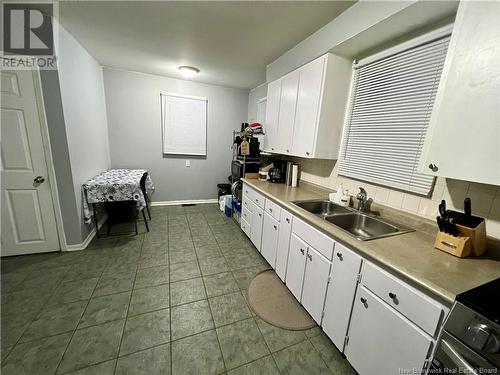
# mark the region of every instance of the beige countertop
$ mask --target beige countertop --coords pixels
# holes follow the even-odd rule
[[[399,215],[397,221],[417,230],[413,232],[369,241],[360,241],[337,227],[291,203],[292,201],[323,198],[327,197],[327,191],[304,184],[295,188],[281,184],[275,184],[252,179],[244,179],[246,183],[295,215],[316,227],[366,258],[378,264],[390,272],[402,278],[419,289],[450,305],[458,294],[492,280],[500,277],[500,257],[497,252],[488,251],[480,258],[458,258],[434,248],[434,240],[437,227],[432,234],[427,230],[421,230],[424,226],[429,227],[430,221],[414,217],[411,223],[402,219]],[[390,216],[384,212],[383,217],[394,221],[394,217]],[[418,220],[425,222],[419,225]]]

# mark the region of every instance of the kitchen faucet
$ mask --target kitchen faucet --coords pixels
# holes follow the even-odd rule
[[[356,196],[356,198],[358,201],[358,206],[357,210],[360,212],[366,211],[365,210],[367,199],[367,194],[366,190],[361,187],[359,187],[360,191]]]

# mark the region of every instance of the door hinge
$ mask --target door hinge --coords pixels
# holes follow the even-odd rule
[[[331,276],[329,276],[327,282],[328,285],[331,281]]]
[[[349,341],[349,337],[350,336],[346,335],[344,341],[344,348],[347,347]]]
[[[358,273],[357,278],[357,282],[358,284],[361,283],[362,275],[361,273]]]
[[[423,366],[424,373],[427,373],[424,371],[426,371],[429,364],[429,358],[428,358],[426,359],[425,360]]]

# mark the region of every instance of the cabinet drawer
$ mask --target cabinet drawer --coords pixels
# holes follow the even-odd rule
[[[249,238],[251,234],[250,230],[251,228],[249,222],[247,221],[242,217],[241,220],[241,225],[240,223],[241,228],[245,234],[246,234]]]
[[[242,211],[241,218],[248,222],[249,223],[251,219],[252,211],[251,213],[250,209],[245,206],[242,207]]]
[[[391,275],[370,263],[366,262],[363,266],[362,271],[362,284],[383,300],[433,337],[434,337],[444,312],[442,306],[424,294]]]
[[[279,205],[268,199],[266,199],[265,206],[265,212],[266,212],[272,216],[275,220],[280,221],[281,208]]]
[[[265,204],[265,200],[264,196],[259,193],[255,190],[251,188],[246,184],[244,184],[243,191],[243,195],[245,196],[254,203],[258,206],[263,209]]]
[[[334,244],[335,244],[334,240],[330,238],[316,229],[301,220],[294,217],[293,222],[292,231],[299,237],[328,259],[328,260],[332,260]]]
[[[253,204],[251,200],[248,196],[244,195],[243,194],[242,203],[242,209],[245,208],[249,211],[252,212],[252,210]]]

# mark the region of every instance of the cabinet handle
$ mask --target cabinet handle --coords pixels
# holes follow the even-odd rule
[[[275,225],[273,226],[275,230],[277,230],[277,226]]]
[[[305,254],[305,250],[301,248],[300,251],[302,254],[303,256]]]
[[[396,294],[391,292],[389,292],[389,297],[394,300],[396,298]]]
[[[248,194],[248,190],[245,190],[245,193]]]
[[[288,218],[286,218],[286,222],[289,223],[290,223],[290,219]]]
[[[260,201],[257,199],[254,200],[258,203]]]
[[[308,152],[306,152],[306,155],[309,156],[311,154]]]
[[[259,213],[259,217],[262,217],[262,215],[263,214]]]
[[[360,300],[366,307],[367,302],[366,298],[361,297]]]
[[[289,149],[287,149],[286,151],[288,154],[289,150]]]
[[[274,148],[271,148],[271,150],[274,150]]]
[[[308,259],[311,261],[312,261],[312,257],[311,254],[307,254]]]
[[[429,169],[430,169],[434,172],[437,172],[438,170],[438,168],[435,164],[431,163],[430,165],[429,163],[429,167],[428,165]]]
[[[343,259],[343,257],[342,253],[338,252],[336,254],[340,261],[344,260]]]
[[[272,208],[269,208],[269,212],[273,213],[271,212],[273,211]]]

